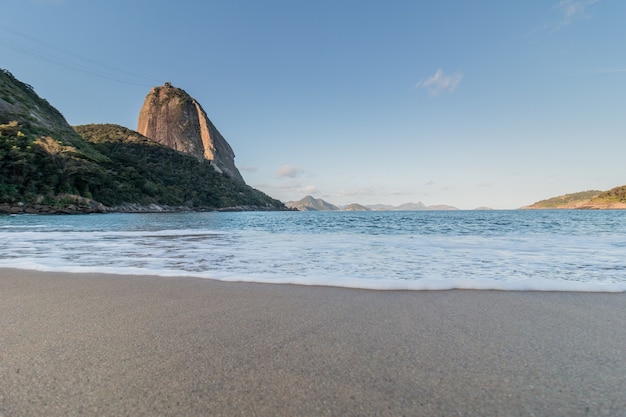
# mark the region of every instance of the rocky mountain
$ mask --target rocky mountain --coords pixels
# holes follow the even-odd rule
[[[338,207],[321,199],[317,199],[309,195],[298,201],[294,201],[286,202],[285,204],[288,208],[295,209],[301,211],[328,211],[339,210]]]
[[[69,126],[62,114],[35,93],[32,87],[18,80],[5,69],[0,74],[0,213],[74,213],[120,211],[205,210],[232,209],[263,209],[282,210],[287,209],[282,203],[245,184],[242,180],[217,171],[213,162],[178,152],[124,127],[115,125],[90,125],[73,128]]]
[[[626,209],[626,186],[619,186],[607,191],[592,190],[575,193],[567,194],[536,202],[528,206],[523,207],[523,209]]]
[[[199,160],[209,160],[218,172],[222,172],[239,181],[244,181],[234,162],[235,154],[231,147],[210,120],[201,105],[182,89],[174,87],[168,82],[162,86],[154,87],[146,97],[139,114],[137,131],[147,137],[170,148],[192,156]]]

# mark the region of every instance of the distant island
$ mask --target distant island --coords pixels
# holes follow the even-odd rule
[[[626,186],[619,186],[607,191],[591,190],[559,196],[537,202],[520,208],[527,210],[552,209],[626,209]],[[408,211],[431,210],[460,210],[455,207],[447,205],[426,205],[422,202],[412,203],[405,203],[397,206],[382,204],[366,205],[355,203],[344,206],[337,205],[309,195],[300,200],[285,202],[286,206],[292,209],[302,211]],[[478,207],[472,210],[494,210],[489,207]]]
[[[71,213],[202,210],[287,210],[283,203],[245,184],[234,163],[234,152],[206,115],[199,103],[182,90],[167,83],[150,91],[141,110],[138,125],[143,134],[118,125],[108,124],[71,127],[60,112],[36,94],[31,86],[18,80],[8,70],[0,70],[0,213]]]

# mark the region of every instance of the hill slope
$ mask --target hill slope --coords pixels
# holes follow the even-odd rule
[[[98,195],[107,205],[115,205],[125,202],[174,206],[184,206],[192,208],[227,208],[252,206],[256,208],[279,209],[285,208],[282,203],[225,174],[220,173],[214,169],[209,161],[196,159],[159,144],[134,131],[118,125],[97,125],[93,124],[75,127],[77,132],[98,151],[107,156],[111,161],[102,164],[110,175],[113,183],[101,189]]]
[[[568,194],[547,199],[536,202],[523,208],[530,209],[545,209],[568,208],[580,208],[586,204],[594,198],[602,193],[603,191],[593,190],[586,191]]]
[[[592,190],[569,194],[564,195],[540,201],[528,206],[522,208],[527,209],[622,209],[626,208],[626,185],[617,187],[607,191]]]
[[[588,204],[586,204],[584,208],[593,209],[626,209],[626,184],[612,189],[602,193],[590,200]]]

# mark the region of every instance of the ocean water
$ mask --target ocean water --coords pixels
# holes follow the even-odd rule
[[[459,288],[551,291],[556,290],[614,292],[626,292],[626,211],[536,211],[510,210],[501,211],[311,212],[269,212],[59,215],[34,215],[0,216],[0,266],[44,271],[95,272],[138,275],[189,276],[223,280],[334,286],[374,289],[430,290]]]

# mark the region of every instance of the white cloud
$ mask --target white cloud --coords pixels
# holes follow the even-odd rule
[[[600,1],[601,0],[560,0],[555,6],[555,8],[560,15],[560,20],[556,26],[557,29],[573,22],[581,18],[588,17],[587,9],[591,6]]]
[[[276,177],[279,178],[295,178],[299,176],[303,172],[300,168],[290,165],[286,165],[282,167],[276,172]]]
[[[421,80],[416,84],[416,88],[426,88],[431,96],[437,96],[445,92],[451,93],[457,88],[460,83],[463,75],[459,72],[449,75],[444,74],[442,69],[440,68],[430,77],[425,80]]]

